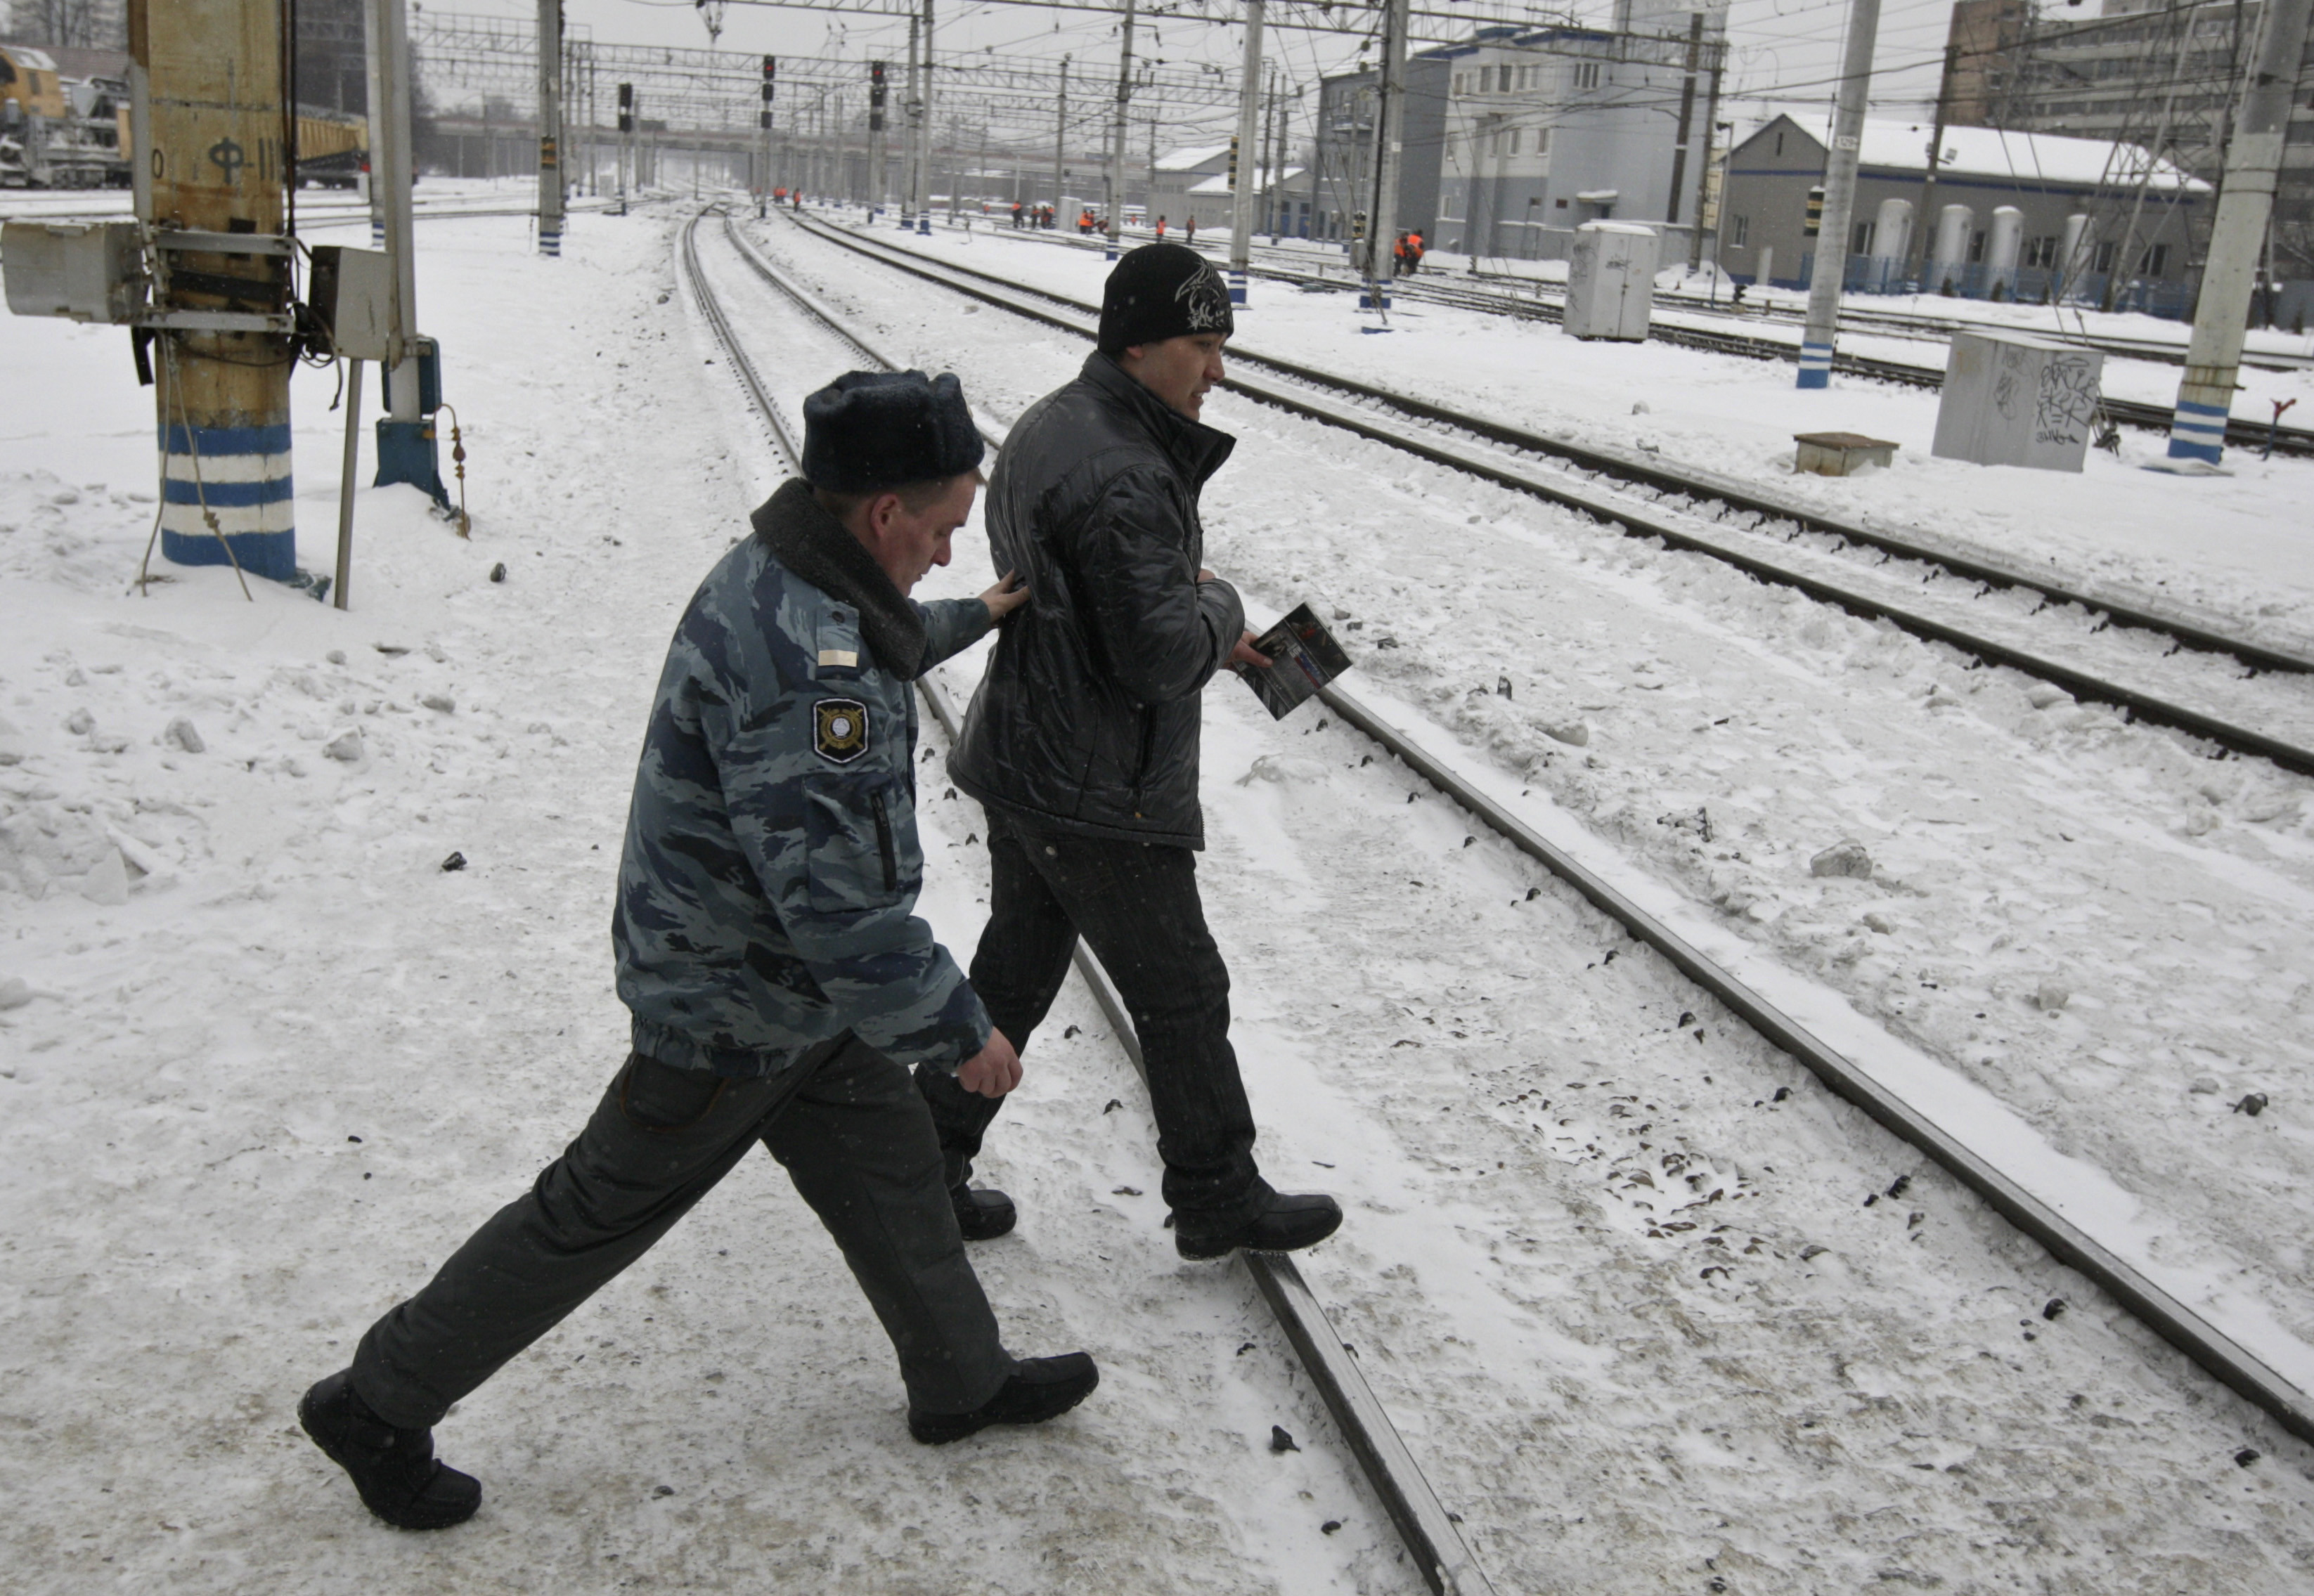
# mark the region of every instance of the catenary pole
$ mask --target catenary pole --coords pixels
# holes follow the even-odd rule
[[[1120,63],[1111,130],[1108,180],[1107,258],[1114,260],[1118,255],[1125,192],[1124,174],[1131,86],[1133,40],[1138,0],[1127,0],[1122,20]]]
[[[537,248],[543,255],[559,258],[564,209],[561,160],[561,70],[562,21],[561,0],[538,0],[536,36],[538,73],[537,221]]]
[[[132,0],[128,14],[130,52],[144,100],[137,117],[140,218],[149,229],[249,234],[268,242],[250,252],[164,249],[163,270],[249,281],[251,287],[228,295],[164,278],[157,308],[169,313],[287,312],[289,258],[282,240],[286,214],[283,6],[278,0]],[[294,355],[278,331],[170,329],[158,334],[156,397],[163,484],[160,531],[163,557],[182,565],[234,564],[246,572],[284,580],[296,574],[288,385]]]
[[[1880,0],[1852,0],[1841,74],[1836,93],[1834,122],[1826,163],[1824,206],[1811,279],[1806,322],[1802,343],[1797,385],[1803,389],[1828,388],[1853,209],[1862,129],[1876,40]]]
[[[1703,163],[1698,184],[1697,225],[1691,232],[1689,267],[1691,275],[1700,269],[1706,225],[1711,230],[1715,289],[1718,272],[1718,220],[1725,197],[1724,172],[1718,187],[1713,184],[1715,140],[1718,126],[1717,116],[1721,101],[1727,43],[1725,34],[1710,42],[1711,60],[1705,115]]]
[[[929,211],[934,101],[934,0],[922,0],[923,65],[921,106],[916,132],[919,147],[914,202],[918,233],[928,237],[932,230]]]
[[[1691,13],[1680,96],[1666,217],[1666,222],[1676,226],[1680,219],[1685,173],[1688,163],[1697,78],[1705,16],[1701,11]],[[1699,181],[1696,233],[1700,236],[1701,185]]]
[[[1915,281],[1919,291],[1927,292],[1924,272],[1937,221],[1934,207],[1949,100],[1959,54],[1957,44],[1948,44],[1946,48],[1928,149],[1921,209],[1907,251],[1906,275]]]
[[[1229,260],[1229,294],[1233,305],[1247,304],[1250,242],[1257,224],[1256,203],[1263,187],[1260,109],[1265,0],[1247,0],[1244,44],[1237,135],[1232,144],[1233,192],[1232,231]]]
[[[433,429],[421,376],[421,353],[430,356],[430,347],[418,331],[412,194],[414,169],[411,146],[410,56],[406,27],[406,0],[366,0],[365,13],[368,41],[373,188],[383,187],[384,247],[391,263],[386,360],[381,365],[387,415],[377,423],[378,464],[375,485],[415,484],[446,507],[447,494],[441,482]]]
[[[921,41],[922,17],[912,10],[909,14],[909,27],[899,210],[901,229],[907,230],[913,226],[917,162],[916,130],[922,113],[919,56]]]
[[[1404,143],[1403,120],[1409,0],[1388,0],[1377,110],[1375,195],[1373,217],[1366,242],[1365,276],[1369,286],[1363,308],[1388,309],[1388,287],[1394,274],[1398,200]]]
[[[1064,54],[1061,59],[1059,88],[1056,113],[1054,168],[1055,179],[1055,196],[1053,206],[1055,227],[1061,226],[1061,214],[1065,203],[1064,188],[1065,178],[1064,152],[1070,57]]]
[[[2262,242],[2267,230],[2313,0],[2268,0],[2230,144],[2168,451],[2169,458],[2216,463],[2221,455]]]

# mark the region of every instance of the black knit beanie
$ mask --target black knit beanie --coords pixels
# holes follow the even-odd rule
[[[1179,245],[1153,242],[1125,253],[1107,279],[1099,331],[1098,348],[1114,358],[1127,348],[1193,333],[1234,334],[1234,324],[1227,289],[1218,271],[1198,252]]]
[[[815,488],[839,493],[862,493],[957,476],[977,467],[985,450],[954,374],[930,377],[918,369],[896,373],[849,372],[806,399],[802,477]]]

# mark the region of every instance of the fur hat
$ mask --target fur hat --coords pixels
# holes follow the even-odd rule
[[[1098,343],[1100,351],[1114,357],[1128,348],[1201,331],[1232,335],[1235,330],[1228,291],[1218,271],[1197,251],[1175,244],[1152,243],[1126,252],[1109,275],[1105,287]]]
[[[959,475],[978,467],[985,450],[954,374],[929,377],[920,370],[895,373],[849,372],[806,399],[802,475],[813,487],[838,493],[870,492]]]

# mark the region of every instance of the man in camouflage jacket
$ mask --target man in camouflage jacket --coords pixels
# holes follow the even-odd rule
[[[967,1090],[999,1097],[1020,1080],[1017,1054],[914,909],[923,863],[915,824],[914,680],[1028,598],[1010,579],[976,598],[917,605],[905,597],[970,513],[983,447],[953,375],[845,376],[808,401],[804,475],[778,490],[695,594],[676,630],[657,692],[627,826],[613,930],[619,993],[632,1013],[632,1051],[582,1133],[526,1194],[484,1223],[419,1294],[389,1311],[360,1341],[353,1365],[307,1392],[300,1420],[379,1516],[405,1528],[444,1528],[473,1514],[480,1484],[433,1459],[430,1429],[451,1406],[649,1248],[760,1140],[834,1236],[894,1343],[918,1441],[944,1442],[994,1424],[1037,1423],[1074,1406],[1098,1380],[1085,1354],[1014,1360],[965,1254],[933,1126],[905,1065],[952,1070]]]

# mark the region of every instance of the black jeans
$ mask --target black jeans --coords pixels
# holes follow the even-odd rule
[[[1258,1213],[1272,1193],[1252,1159],[1256,1131],[1229,1035],[1228,974],[1204,919],[1191,849],[1032,832],[990,813],[991,912],[968,974],[996,1027],[1023,1052],[1066,976],[1076,941],[1082,935],[1116,984],[1141,1042],[1164,1171],[1163,1195],[1179,1223],[1226,1227]],[[949,1072],[920,1065],[915,1075],[939,1131],[949,1186],[962,1186],[1002,1100],[966,1092]]]
[[[580,1134],[525,1195],[486,1221],[418,1294],[388,1312],[362,1337],[352,1369],[353,1388],[380,1416],[399,1426],[424,1429],[646,1252],[760,1140],[826,1226],[892,1340],[913,1407],[931,1413],[967,1413],[992,1398],[1014,1369],[964,1247],[942,1178],[941,1150],[905,1070],[847,1035],[769,1079],[729,1079],[631,1054]]]

